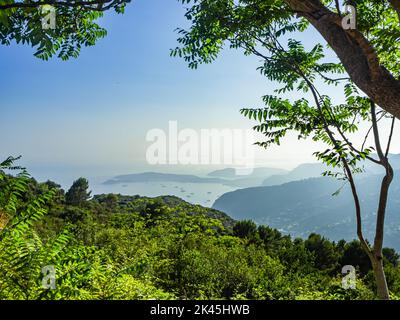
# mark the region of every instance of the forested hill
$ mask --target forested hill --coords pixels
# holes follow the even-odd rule
[[[101,204],[110,204],[110,198],[114,206],[123,211],[134,211],[139,212],[143,210],[143,206],[148,206],[151,204],[156,207],[157,205],[162,206],[166,206],[172,210],[171,215],[175,216],[180,213],[184,213],[193,216],[199,215],[203,217],[220,221],[227,230],[232,231],[236,221],[223,212],[214,209],[192,204],[182,199],[175,196],[161,196],[152,198],[148,197],[142,197],[138,195],[132,196],[108,194],[106,195],[95,195],[92,200],[93,202]]]
[[[241,189],[223,195],[214,203],[213,208],[224,211],[236,219],[252,219],[261,224],[267,224],[284,232],[296,236],[307,237],[310,233],[315,232],[334,240],[344,239],[348,240],[356,238],[356,232],[354,204],[351,192],[348,185],[329,177],[320,177],[287,183],[282,185]],[[375,229],[376,211],[378,203],[378,192],[382,177],[378,175],[357,179],[358,189],[362,207],[364,223],[363,227],[368,239],[372,239]],[[398,196],[400,192],[400,171],[397,171],[391,188],[388,207],[385,240],[385,244],[400,250],[400,200]],[[338,191],[340,191],[337,195],[333,195]]]

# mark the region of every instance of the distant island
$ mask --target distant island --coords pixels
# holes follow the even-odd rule
[[[208,174],[207,177],[200,177],[195,175],[181,174],[171,174],[155,172],[149,172],[121,175],[117,176],[102,183],[108,185],[134,183],[161,182],[194,183],[215,184],[219,184],[234,187],[241,188],[261,185],[264,180],[275,175],[282,175],[289,174],[287,170],[275,168],[255,168],[249,171],[249,174],[240,174],[241,171],[234,168],[225,168],[225,169],[213,171]]]
[[[225,184],[229,181],[219,178],[204,178],[193,175],[177,174],[169,174],[153,172],[146,172],[144,173],[130,174],[117,176],[111,179],[104,182],[103,184],[109,185],[116,184],[136,183],[151,182],[168,182],[191,183],[206,183]]]
[[[256,168],[250,169],[247,173],[247,170],[243,170],[239,168],[227,168],[210,172],[207,176],[227,179],[250,178],[258,178],[262,177],[266,178],[275,175],[283,175],[289,173],[289,171],[283,169],[277,168],[259,167],[261,168]]]

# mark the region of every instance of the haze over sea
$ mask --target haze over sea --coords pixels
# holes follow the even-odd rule
[[[225,193],[238,189],[238,187],[229,186],[217,183],[193,183],[171,182],[142,182],[128,183],[104,184],[104,182],[122,174],[129,174],[147,172],[160,172],[180,174],[188,174],[206,178],[208,173],[222,167],[204,166],[179,166],[159,167],[147,166],[145,165],[128,168],[98,167],[94,166],[83,167],[65,166],[43,166],[28,165],[27,167],[32,176],[39,181],[51,180],[59,184],[66,190],[70,187],[74,180],[82,176],[89,180],[92,195],[112,193],[127,195],[138,195],[152,197],[164,195],[173,195],[194,204],[199,204],[204,206],[211,207],[215,200]]]

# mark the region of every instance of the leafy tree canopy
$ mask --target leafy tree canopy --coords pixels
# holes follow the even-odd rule
[[[72,1],[68,0],[64,1],[53,0],[29,1],[0,0],[0,42],[4,45],[9,45],[13,40],[17,43],[28,44],[35,48],[35,56],[42,59],[46,60],[53,56],[57,56],[64,60],[78,56],[82,46],[90,46],[95,45],[97,40],[104,37],[107,33],[105,29],[100,26],[97,21],[103,15],[105,11],[112,10],[118,13],[123,13],[126,5],[131,0],[82,0]],[[48,9],[50,4],[54,8],[55,18],[55,28],[43,28],[42,22],[49,13]]]
[[[79,178],[78,180],[74,181],[73,185],[71,187],[65,195],[66,203],[70,205],[74,205],[78,206],[81,205],[90,198],[90,196],[91,192],[88,191],[89,187],[89,183],[87,179],[83,178]]]
[[[197,68],[199,64],[213,62],[226,44],[232,48],[243,48],[247,54],[253,54],[255,49],[266,49],[266,53],[274,53],[276,41],[289,38],[291,34],[304,31],[312,27],[320,33],[339,58],[341,65],[327,64],[315,71],[327,81],[327,74],[347,72],[352,81],[377,104],[400,119],[400,104],[394,100],[400,101],[400,79],[400,52],[399,48],[400,30],[399,25],[400,3],[396,1],[384,1],[362,0],[358,1],[282,0],[181,0],[183,4],[191,4],[186,13],[186,17],[190,22],[189,30],[181,29],[179,41],[181,46],[172,51],[172,55],[178,55],[185,58],[191,68]],[[347,13],[342,10],[345,3],[354,5],[357,9],[357,30],[345,30],[341,24]],[[321,54],[323,46],[317,43],[314,48],[315,54]],[[291,74],[285,79],[293,84],[294,79]],[[291,40],[292,48],[296,40]],[[274,81],[281,76],[277,74]]]

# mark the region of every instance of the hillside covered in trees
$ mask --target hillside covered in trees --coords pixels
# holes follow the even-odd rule
[[[213,206],[214,208],[225,212],[237,219],[251,219],[260,224],[266,224],[297,237],[306,237],[310,233],[315,232],[336,241],[343,239],[350,240],[356,238],[356,217],[354,213],[354,205],[349,185],[329,177],[319,177],[295,181],[275,186],[267,186],[241,189],[225,194],[216,200]],[[363,210],[364,230],[367,239],[372,239],[375,230],[376,210],[376,205],[380,196],[375,191],[379,189],[381,175],[369,175],[357,177],[360,192],[361,206]],[[399,212],[400,208],[400,202],[397,196],[400,191],[399,171],[396,171],[388,203],[387,226],[385,237],[385,245],[399,250],[400,246]]]
[[[13,176],[1,171],[0,194],[1,221],[0,242],[0,299],[268,299],[375,299],[374,283],[369,260],[357,241],[348,242],[342,241],[332,242],[314,233],[305,240],[292,238],[264,225],[258,226],[251,221],[236,221],[220,211],[190,204],[178,198],[169,196],[154,198],[110,194],[90,196],[87,179],[79,178],[66,193],[55,182],[38,183],[23,171]],[[392,298],[400,297],[400,270],[397,253],[392,249],[385,248],[384,253],[384,263]],[[342,286],[341,268],[345,265],[354,265],[357,270],[357,282],[356,289],[345,290]],[[49,266],[55,269],[54,288],[43,287],[43,268]]]

